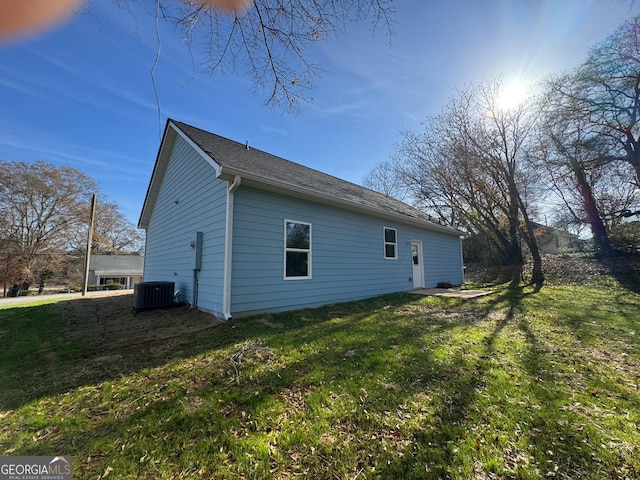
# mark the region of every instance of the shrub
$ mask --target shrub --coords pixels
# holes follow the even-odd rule
[[[625,254],[640,254],[640,221],[634,221],[621,224],[611,230],[610,235],[612,241],[619,252]]]
[[[87,291],[92,291],[113,290],[118,290],[123,289],[123,285],[119,283],[108,283],[110,284],[96,285],[88,285],[87,287]]]

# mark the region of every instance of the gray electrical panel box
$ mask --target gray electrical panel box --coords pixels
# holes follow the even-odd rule
[[[193,255],[193,266],[194,270],[200,270],[202,261],[202,247],[203,233],[199,231],[195,233],[193,242],[193,246],[194,250]]]

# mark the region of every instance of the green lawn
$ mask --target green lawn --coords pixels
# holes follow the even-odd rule
[[[98,348],[88,341],[97,323],[64,319],[58,304],[0,308],[0,455],[73,455],[75,478],[396,478],[470,479],[513,478],[640,478],[640,296],[611,281],[607,286],[546,286],[541,290],[500,287],[491,295],[473,300],[398,295],[304,311],[245,319],[182,337],[130,345],[125,342]]]

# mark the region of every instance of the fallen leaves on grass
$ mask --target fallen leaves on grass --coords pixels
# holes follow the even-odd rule
[[[229,358],[226,365],[234,370],[227,370],[227,374],[233,376],[233,381],[239,383],[241,378],[241,373],[242,369],[256,364],[257,362],[266,363],[275,358],[276,354],[274,349],[261,345],[252,341],[248,341],[241,345]]]

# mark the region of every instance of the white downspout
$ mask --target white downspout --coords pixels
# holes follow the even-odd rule
[[[465,270],[463,252],[463,237],[459,237],[460,256],[461,262],[462,280],[462,284],[466,283],[465,282]]]
[[[223,277],[223,312],[224,318],[228,321],[232,319],[231,311],[231,291],[232,269],[232,254],[233,232],[234,195],[241,182],[241,176],[235,176],[233,182],[228,185],[227,192],[227,206],[226,215],[225,238],[225,251]]]

